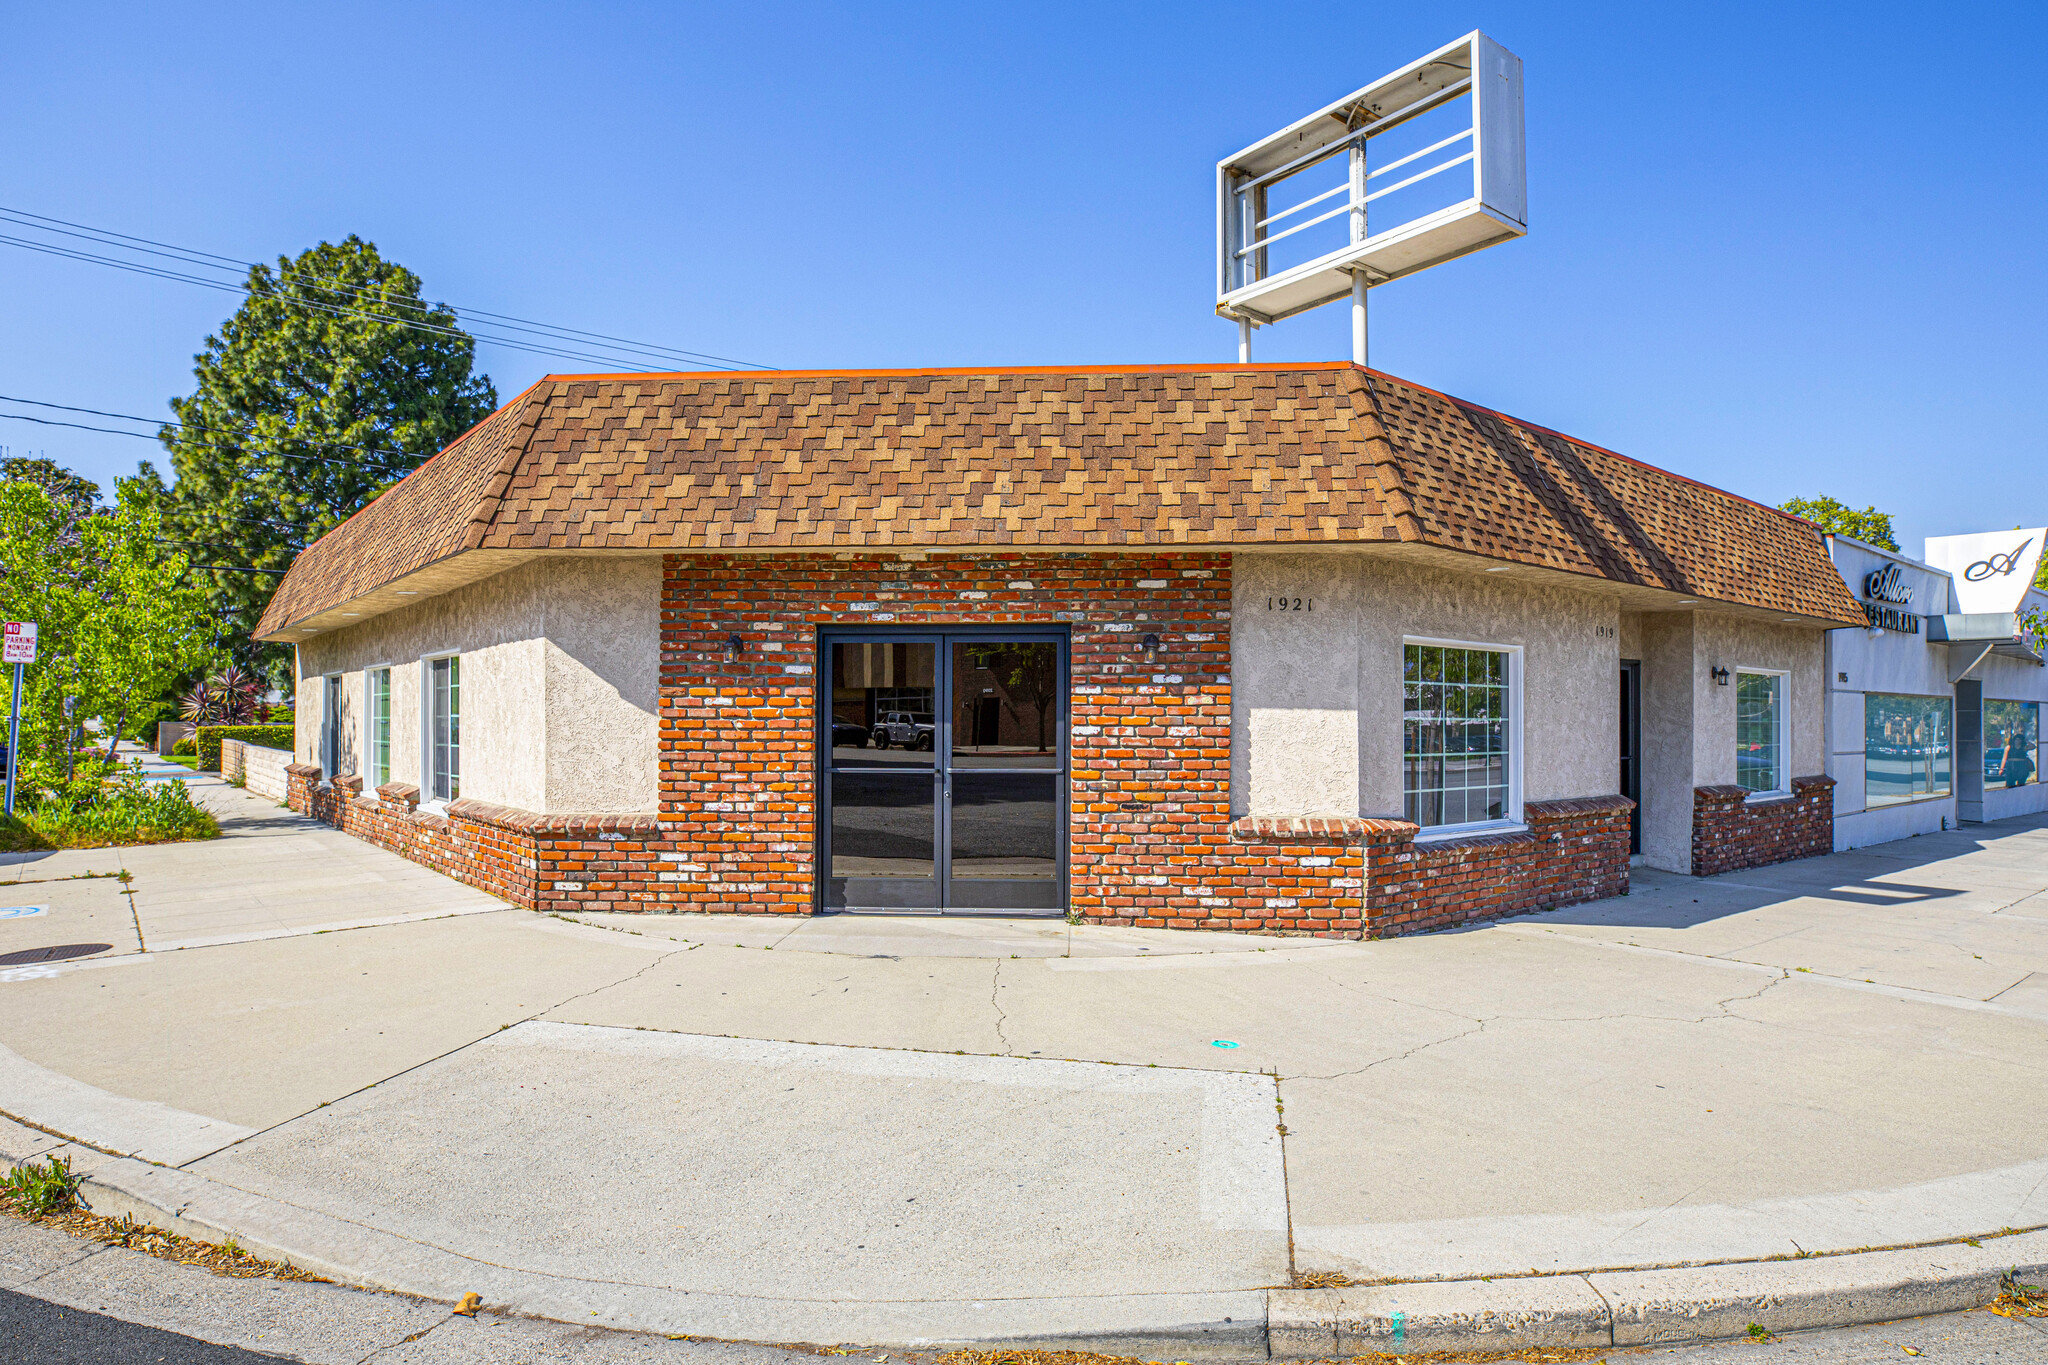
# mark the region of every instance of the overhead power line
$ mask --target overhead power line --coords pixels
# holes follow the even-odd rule
[[[152,418],[43,401],[0,395],[0,401],[129,421],[201,431],[230,436],[243,435],[231,429],[205,426],[168,419]],[[405,459],[422,459],[427,458],[410,452],[301,437],[290,435],[288,439],[309,445],[387,455]]]
[[[188,438],[192,444],[237,453],[267,454],[289,459],[356,466],[387,473],[398,473],[402,476],[410,470],[395,470],[375,462],[344,457],[300,454],[244,443],[232,445]],[[0,413],[0,419],[120,435],[154,441],[154,434],[30,416],[24,414]]]
[[[479,341],[540,354],[601,364],[644,367],[650,358],[663,367],[689,362],[721,369],[766,368],[733,358],[641,342],[484,310],[390,298],[384,291],[300,270],[289,277],[391,309],[420,311],[439,306],[461,318],[484,319],[500,328],[525,335],[524,339],[488,333],[472,327],[467,331]],[[0,219],[35,231],[70,237],[115,250],[144,254],[207,270],[246,272],[256,267],[251,262],[1,206]],[[229,283],[15,237],[0,236],[1,244],[252,296],[245,284]],[[438,335],[450,335],[450,329],[385,313],[361,314]],[[333,312],[342,310],[310,300],[279,294],[265,296]]]

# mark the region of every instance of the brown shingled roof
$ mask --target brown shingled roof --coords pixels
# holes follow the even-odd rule
[[[266,637],[428,566],[471,551],[840,549],[1393,543],[1432,547],[1849,624],[1863,619],[1810,525],[1786,514],[1370,370],[1342,363],[1311,365],[565,376],[539,382],[298,557],[257,629]]]

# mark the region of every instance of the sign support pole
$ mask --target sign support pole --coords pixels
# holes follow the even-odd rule
[[[1364,138],[1360,137],[1353,141],[1349,152],[1350,234],[1353,244],[1367,240],[1367,155]],[[1352,347],[1354,363],[1362,367],[1368,366],[1367,294],[1368,284],[1365,271],[1360,268],[1352,270],[1351,281]]]
[[[8,741],[8,764],[5,789],[5,815],[12,817],[15,805],[16,781],[19,759],[19,732],[24,671],[24,665],[18,662],[13,665],[12,699]]]
[[[1251,338],[1251,331],[1252,325],[1249,318],[1240,316],[1238,320],[1239,329],[1238,364],[1250,364]]]

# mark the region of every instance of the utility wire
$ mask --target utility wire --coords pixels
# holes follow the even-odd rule
[[[168,419],[153,418],[8,396],[0,394],[0,401],[136,422],[208,432],[232,437],[245,434],[226,428],[210,427]],[[287,435],[289,439],[309,445],[352,450],[409,459],[428,458],[410,452]],[[140,435],[156,436],[146,433],[130,433]]]
[[[714,368],[766,368],[733,358],[669,347],[477,309],[391,298],[386,291],[286,267],[280,279],[326,285],[335,292],[362,298],[366,296],[390,308],[426,311],[438,305],[457,315],[486,319],[497,325],[547,341],[573,345],[580,340],[605,342],[645,357],[672,363],[679,360],[711,363]],[[254,263],[0,206],[0,220],[38,231],[77,238],[99,246],[147,254],[203,269],[248,271],[257,268]],[[254,295],[245,285],[234,285],[18,238],[0,236],[0,243],[217,289]],[[477,340],[543,354],[608,364],[628,363],[616,353],[608,355],[532,346],[511,338],[472,332]],[[379,314],[383,320],[448,336],[449,329]],[[327,305],[287,297],[288,301],[321,308]]]
[[[193,249],[0,206],[0,221],[10,221],[35,230],[57,233],[120,249],[135,250],[210,269],[254,270],[258,264]],[[540,329],[543,333],[613,342],[648,355],[715,361],[744,368],[768,368],[753,363],[705,353],[633,341],[629,339],[444,303],[438,305],[390,298],[378,289],[377,298],[393,306],[425,310],[438,306],[461,315],[486,318],[505,323],[527,324],[517,330]],[[372,293],[367,287],[334,277],[296,271],[293,278],[332,286],[336,291],[358,294]]]
[[[516,340],[403,318],[394,315],[322,302],[282,292],[261,292],[160,268],[2,235],[0,243],[69,259],[102,265],[148,276],[183,282],[254,298],[272,298],[287,304],[321,311],[342,317],[359,317],[437,337],[484,342],[540,355],[630,369],[644,361],[534,345]]]
[[[355,466],[387,474],[398,473],[401,477],[411,471],[397,471],[373,462],[342,457],[298,454],[262,447],[229,445],[194,439],[191,444],[242,454],[265,454],[289,459]],[[0,413],[0,420],[9,420],[113,434],[154,441],[156,437],[151,434],[10,413]]]

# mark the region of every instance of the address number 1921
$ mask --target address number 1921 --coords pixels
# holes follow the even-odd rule
[[[1279,596],[1281,597],[1268,597],[1267,606],[1268,611],[1300,612],[1313,610],[1313,598]]]

